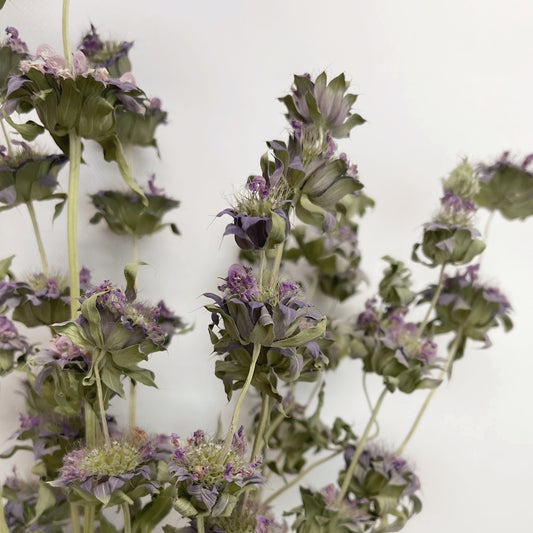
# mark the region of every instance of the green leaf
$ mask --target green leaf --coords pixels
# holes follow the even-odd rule
[[[42,483],[39,488],[38,497],[35,509],[36,514],[34,518],[30,523],[33,523],[47,510],[55,506],[56,504],[56,498],[54,493],[52,489],[46,484]]]
[[[4,259],[0,260],[0,280],[5,278],[5,277],[9,275],[9,269],[11,266],[12,261],[15,256],[16,255],[12,255]]]
[[[44,127],[31,120],[27,121],[26,123],[20,124],[16,124],[4,111],[3,116],[6,121],[12,127],[19,133],[21,134],[24,139],[28,141],[32,141],[39,135],[44,132]]]

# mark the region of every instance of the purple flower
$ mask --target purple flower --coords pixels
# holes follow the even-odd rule
[[[30,352],[30,347],[27,342],[25,337],[19,334],[14,324],[5,316],[0,316],[0,355],[10,352],[12,356],[17,352],[21,355],[25,355]]]
[[[243,439],[242,430],[234,439],[232,445],[224,460],[220,462],[220,457],[223,447],[221,442],[207,439],[203,431],[199,430],[191,437],[184,440],[175,435],[172,439],[175,450],[168,467],[169,473],[176,481],[178,489],[178,493],[183,495],[198,511],[211,513],[217,505],[217,515],[221,513],[230,500],[225,497],[230,494],[237,495],[247,487],[262,483],[263,479],[258,471],[261,461],[249,462],[244,455],[246,450]]]
[[[150,494],[155,491],[156,485],[153,480],[155,475],[153,462],[154,456],[154,445],[146,436],[144,432],[136,431],[132,436],[113,440],[111,443],[93,449],[83,448],[73,450],[63,458],[63,465],[59,471],[59,477],[54,481],[49,483],[53,486],[69,488],[84,494],[84,498],[108,505],[115,505],[123,501],[123,495],[135,490],[136,496]]]
[[[250,302],[251,299],[258,299],[258,292],[257,281],[255,277],[252,273],[252,269],[239,264],[233,264],[228,271],[228,277],[223,279],[226,283],[219,285],[218,289],[225,292],[229,296],[236,296],[246,302]]]
[[[28,53],[28,48],[25,42],[19,38],[19,33],[17,29],[9,26],[5,28],[5,31],[8,36],[3,45],[8,47],[15,53],[19,54],[24,55]]]

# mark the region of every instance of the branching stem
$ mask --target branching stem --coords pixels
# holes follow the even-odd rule
[[[387,388],[384,388],[377,401],[370,418],[361,437],[357,443],[357,446],[349,466],[346,471],[344,480],[334,505],[334,507],[338,508],[342,502],[343,499],[347,493],[351,480],[359,459],[362,453],[369,434],[370,430],[374,423],[387,392]]]
[[[34,208],[32,202],[29,200],[26,204],[31,221],[40,256],[43,272],[46,278],[50,277],[49,276],[49,270],[45,250],[36,216]]]

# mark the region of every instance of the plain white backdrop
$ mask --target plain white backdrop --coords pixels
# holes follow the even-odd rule
[[[359,167],[360,177],[377,206],[361,221],[360,236],[364,269],[370,280],[365,295],[373,293],[385,264],[379,259],[387,253],[408,262],[412,246],[421,236],[421,226],[437,210],[441,179],[466,156],[474,163],[494,160],[506,149],[521,157],[533,151],[533,41],[531,37],[533,3],[527,0],[374,1],[347,0],[195,1],[71,1],[71,42],[73,47],[92,22],[104,39],[135,40],[130,56],[137,81],[149,96],[159,96],[169,114],[168,124],[158,130],[161,159],[150,149],[141,149],[134,157],[135,175],[144,182],[153,171],[169,194],[181,200],[182,206],[169,216],[183,232],[179,238],[165,231],[148,242],[141,241],[140,258],[150,264],[141,270],[142,297],[155,301],[161,298],[195,327],[193,332],[177,339],[166,354],[153,355],[149,365],[157,374],[158,390],[139,389],[139,424],[148,431],[187,434],[200,427],[213,432],[220,412],[226,420],[230,411],[220,382],[213,376],[214,362],[206,329],[209,319],[201,293],[213,290],[234,259],[235,249],[230,239],[222,240],[224,222],[213,217],[226,206],[249,174],[257,173],[265,141],[287,136],[282,106],[276,99],[289,91],[293,74],[327,72],[331,77],[343,71],[358,95],[357,111],[368,120],[341,146]],[[441,388],[406,453],[421,478],[424,509],[404,530],[410,533],[530,532],[529,513],[533,467],[533,396],[532,283],[532,221],[509,222],[495,216],[483,262],[482,278],[500,286],[513,304],[515,328],[510,334],[492,333],[493,346],[485,351],[473,345],[455,368],[452,381]],[[130,260],[130,244],[108,233],[102,224],[90,227],[87,195],[101,188],[121,187],[115,166],[100,161],[98,150],[87,144],[82,174],[80,218],[80,262],[92,268],[94,281],[110,279],[120,282],[123,265]],[[15,25],[32,51],[43,42],[61,51],[61,0],[9,0],[0,14],[0,27]],[[361,392],[359,363],[348,361],[328,384],[324,418],[344,417],[360,434],[369,414]],[[21,274],[35,269],[39,259],[25,210],[0,214],[1,258],[15,253],[14,271]],[[424,392],[406,397],[396,394],[386,400],[380,420],[382,437],[392,448],[400,442],[424,399]],[[6,448],[24,402],[17,392],[16,375],[0,382],[1,445]],[[52,226],[49,205],[38,210],[51,263],[58,271],[66,266],[65,216]],[[319,470],[307,483],[318,488],[335,479],[339,464],[331,464]],[[413,266],[418,288],[436,280],[438,272]],[[356,312],[362,307],[363,295],[349,300],[342,312]],[[279,505],[287,509],[298,503],[294,492]],[[30,460],[21,457],[16,461],[20,472],[28,471]],[[125,415],[125,403],[116,402],[113,408],[120,418]],[[378,379],[369,381],[374,395],[381,387]],[[6,463],[1,470],[6,476],[13,463]],[[66,190],[65,171],[59,179]]]

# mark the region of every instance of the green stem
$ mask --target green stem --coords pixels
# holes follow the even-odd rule
[[[5,519],[4,508],[2,501],[2,487],[0,484],[0,533],[9,533],[9,530]]]
[[[101,379],[99,371],[98,364],[94,365],[94,372],[97,389],[97,394],[99,406],[100,417],[102,429],[106,445],[110,445],[110,438],[106,419],[104,401],[102,387]]]
[[[495,211],[491,211],[487,219],[485,226],[483,235],[483,239],[486,245],[488,238],[490,227],[494,218]],[[481,254],[480,254],[478,262],[480,268],[484,256],[485,248]]]
[[[9,136],[5,127],[4,121],[0,116],[0,125],[2,129],[5,140],[6,141],[7,153],[10,158],[13,154],[13,152],[11,142]]]
[[[263,249],[259,251],[260,257],[260,261],[259,278],[258,283],[259,291],[262,292],[263,288],[263,284],[264,274],[266,266],[266,251]]]
[[[374,408],[372,404],[368,390],[366,381],[367,373],[363,371],[362,381],[363,389],[367,403],[371,412],[372,412]],[[375,419],[374,424],[376,428],[376,433],[371,436],[369,436],[367,440],[369,441],[375,439],[379,434],[380,429],[377,420],[376,421]]]
[[[136,234],[132,234],[132,262],[134,263],[138,263],[138,239]]]
[[[130,533],[132,532],[131,523],[131,517],[130,512],[129,505],[126,501],[122,504],[122,508],[124,519],[124,533]]]
[[[84,533],[94,533],[95,519],[95,509],[94,505],[86,505],[84,512]]]
[[[85,400],[84,412],[85,430],[85,440],[87,448],[91,449],[96,447],[98,443],[100,435],[98,431],[98,424],[96,415],[91,405]]]
[[[242,389],[236,402],[229,428],[224,444],[219,456],[219,462],[223,464],[230,449],[234,434],[236,430],[241,406],[243,402],[251,383],[261,348],[261,343],[254,343],[252,357],[248,374]]]
[[[278,276],[282,258],[284,249],[284,243],[280,243],[277,247],[276,254],[272,268],[271,272],[270,285],[271,290],[274,290],[278,281]]]
[[[74,503],[70,503],[70,510],[72,526],[72,533],[81,533],[80,520],[79,509],[78,505]]]
[[[196,523],[197,533],[205,533],[204,518],[202,515],[198,515],[197,517],[196,515]]]
[[[79,276],[77,246],[77,211],[79,180],[81,161],[81,139],[73,129],[69,133],[69,176],[68,189],[67,212],[67,234],[71,306],[71,315],[72,319],[76,318],[78,314],[78,302],[80,295]]]
[[[136,383],[132,378],[130,381],[129,404],[129,426],[130,430],[134,428],[136,424],[135,425],[136,419]]]
[[[440,271],[438,283],[434,293],[428,309],[425,316],[418,329],[417,334],[417,338],[420,338],[429,320],[431,314],[436,305],[438,299],[442,290],[443,286],[444,278],[444,274],[446,263],[443,263]]]
[[[49,277],[49,273],[48,264],[44,247],[41,235],[34,208],[32,202],[28,201],[26,204],[31,220],[41,260],[44,275],[47,279]]]
[[[265,500],[264,505],[267,506],[287,490],[294,486],[310,472],[317,467],[321,465],[342,453],[343,449],[340,449],[329,455],[313,463],[306,468],[300,471],[298,475],[275,492],[271,496]]]
[[[369,420],[361,437],[357,443],[356,449],[347,470],[346,469],[345,477],[334,505],[336,508],[340,507],[343,499],[347,493],[351,480],[359,459],[362,453],[369,434],[370,430],[374,423],[387,392],[387,388],[385,387],[380,395],[372,412]]]
[[[64,55],[66,63],[69,68],[71,64],[71,58],[69,40],[69,0],[63,0],[62,13],[62,35]]]
[[[420,410],[403,442],[395,453],[396,456],[400,456],[415,432],[437,389],[435,386],[428,394]],[[450,348],[447,360],[440,373],[439,380],[444,378],[454,359],[462,337],[462,330],[457,331],[457,335],[453,343]]]
[[[270,397],[266,394],[262,392],[262,401],[259,425],[256,433],[253,447],[251,457],[252,461],[259,456],[262,452],[263,447],[267,444],[264,438],[264,433],[270,417]]]

